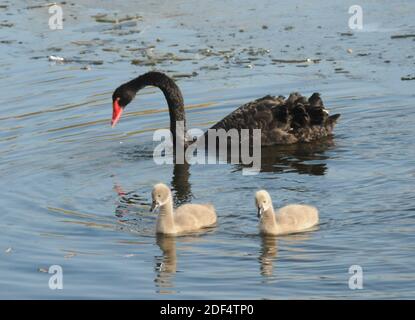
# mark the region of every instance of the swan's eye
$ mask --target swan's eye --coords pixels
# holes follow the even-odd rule
[[[263,202],[265,205],[266,201],[266,200],[264,200]]]
[[[162,196],[158,195],[158,199],[159,198]]]

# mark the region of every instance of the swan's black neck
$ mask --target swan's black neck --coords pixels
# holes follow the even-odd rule
[[[149,72],[136,78],[125,84],[125,87],[134,91],[137,92],[147,86],[154,86],[159,88],[163,93],[167,101],[169,109],[170,119],[170,129],[173,136],[173,141],[176,145],[176,123],[179,121],[183,121],[184,130],[186,130],[184,103],[183,98],[181,92],[179,88],[176,84],[173,79],[162,73],[158,72]]]

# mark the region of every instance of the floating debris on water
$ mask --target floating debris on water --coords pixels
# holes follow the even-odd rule
[[[48,57],[49,61],[59,62],[63,62],[66,60],[63,57],[55,56],[52,55]]]
[[[14,23],[8,22],[9,21],[4,21],[0,23],[0,27],[7,27],[9,28],[14,26]]]
[[[6,249],[5,252],[6,253],[8,254],[12,252],[12,248],[10,247]]]
[[[197,72],[194,72],[190,73],[180,73],[171,75],[176,79],[181,78],[188,78],[197,76],[198,74]]]
[[[392,34],[391,39],[398,39],[411,38],[415,38],[415,34],[404,34],[400,35],[393,35]]]
[[[340,35],[343,36],[352,36],[355,34],[352,32],[341,32]]]
[[[47,273],[48,273],[48,269],[44,268],[38,268],[38,272]]]
[[[252,56],[265,55],[270,53],[270,51],[269,49],[259,48],[255,48],[249,47],[251,48],[244,49],[240,52],[246,52],[247,54]]]
[[[121,50],[118,48],[102,48],[102,51],[109,52],[118,52]]]
[[[57,4],[56,2],[51,2],[53,3],[48,3],[44,4],[34,5],[26,7],[26,9],[33,9],[42,8],[49,7],[54,5],[58,5]]]
[[[47,48],[47,51],[53,51],[58,52],[62,51],[62,48],[58,47],[51,47]]]
[[[132,61],[131,59],[131,64],[135,65],[139,65],[143,63],[143,61],[138,59],[133,59]]]
[[[87,47],[94,46],[101,46],[109,42],[108,40],[105,41],[98,38],[93,38],[95,39],[87,40],[79,40],[71,41],[71,45],[72,44],[79,46],[83,46]]]
[[[335,69],[335,73],[340,74],[349,74],[350,72],[346,70],[345,70],[342,68],[335,68],[334,71]]]
[[[211,71],[215,70],[219,70],[221,68],[217,65],[212,65],[214,66],[203,66],[198,69],[203,70],[213,70]]]
[[[353,50],[350,48],[348,48],[347,51],[347,53],[351,54],[352,52],[353,54]]]
[[[312,59],[309,58],[305,59],[272,59],[273,62],[280,63],[318,63],[322,60],[320,59]]]
[[[127,15],[123,17],[117,17],[115,14],[113,17],[109,16],[106,14],[102,14],[98,15],[92,16],[95,20],[96,22],[103,23],[110,23],[117,24],[128,21],[137,20],[141,20],[142,18],[142,16],[138,15],[131,16]]]
[[[56,56],[50,55],[52,56],[48,56],[49,61],[61,63],[80,63],[85,64],[100,65],[104,64],[102,60],[84,60],[67,58]]]
[[[70,252],[64,256],[65,259],[69,259],[77,255],[75,252]]]
[[[409,75],[401,77],[402,82],[403,81],[406,81],[415,80],[415,75]]]
[[[158,54],[153,51],[154,47],[148,47],[150,48],[138,49],[134,51],[139,51],[142,56],[142,59],[136,58],[131,60],[131,64],[135,65],[154,66],[160,63],[175,61],[189,61],[194,59],[190,57],[184,57],[175,55],[175,54],[170,52],[163,54]],[[130,51],[132,50],[134,49],[130,49]]]
[[[106,34],[110,34],[120,36],[127,36],[133,34],[140,33],[143,31],[138,29],[134,30],[124,30],[126,31],[116,30],[112,29],[104,32]]]
[[[0,43],[3,44],[11,44],[15,42],[15,40],[1,40]]]
[[[102,18],[107,16],[107,14],[103,13],[100,13],[90,16],[95,19]]]

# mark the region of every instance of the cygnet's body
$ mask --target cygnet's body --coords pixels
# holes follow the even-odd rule
[[[152,210],[159,208],[159,213],[156,225],[156,232],[163,234],[175,234],[196,231],[213,225],[216,223],[217,219],[214,207],[209,204],[186,204],[179,207],[174,210],[171,192],[169,188],[165,185],[160,183],[155,185],[152,192]]]
[[[264,190],[261,190],[256,193],[256,204],[258,211],[258,216],[260,220],[260,232],[264,234],[277,235],[301,232],[306,230],[318,224],[319,218],[318,210],[314,207],[306,205],[294,204],[288,205],[278,210],[276,215],[274,211],[271,198],[268,192]]]

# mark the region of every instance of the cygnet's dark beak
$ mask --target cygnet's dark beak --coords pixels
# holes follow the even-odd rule
[[[151,212],[152,212],[156,211],[159,207],[160,205],[155,201],[153,201],[151,207]]]
[[[261,218],[262,215],[264,210],[263,209],[262,207],[258,207],[257,216],[259,218]]]

